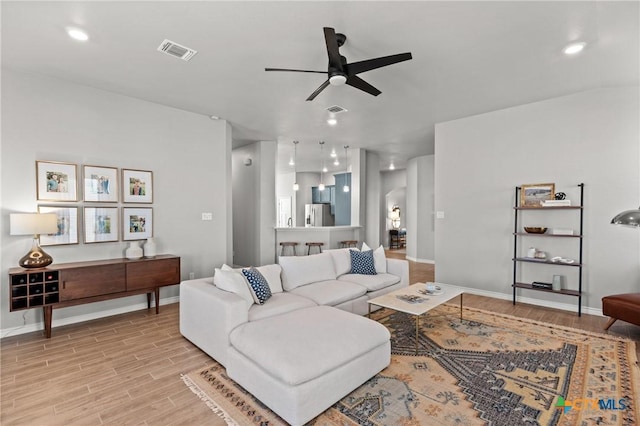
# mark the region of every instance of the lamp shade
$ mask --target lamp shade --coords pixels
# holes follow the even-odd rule
[[[17,214],[10,214],[10,235],[34,235],[55,233],[58,231],[57,226],[57,215],[54,213],[41,214],[37,213],[19,213]]]
[[[622,225],[636,227],[640,227],[640,208],[635,210],[630,210],[624,211],[618,214],[611,220],[611,224]]]

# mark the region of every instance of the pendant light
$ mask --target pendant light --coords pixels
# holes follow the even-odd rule
[[[297,145],[300,141],[293,141],[294,147],[294,155],[293,159],[294,171],[294,181],[293,188],[294,192],[299,190],[299,185],[297,182]]]
[[[347,178],[348,170],[348,150],[349,146],[347,144],[345,147],[344,145],[345,155],[345,184],[343,187],[343,192],[345,192],[345,193],[350,191],[350,187],[349,187]]]
[[[319,192],[320,191],[324,191],[325,187],[323,180],[324,166],[323,149],[324,141],[319,141],[321,153],[320,155],[321,159],[321,170],[320,183],[318,187]]]

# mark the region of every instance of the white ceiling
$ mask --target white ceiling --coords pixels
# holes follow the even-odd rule
[[[319,140],[326,140],[326,153],[335,147],[343,161],[345,144],[378,152],[384,169],[392,162],[401,169],[409,158],[434,153],[434,124],[599,87],[639,84],[639,5],[638,1],[498,2],[400,2],[325,1],[315,2],[248,2],[176,1],[110,2],[2,1],[2,66],[43,74],[230,121],[235,145],[260,140],[278,140],[285,169],[295,140],[300,140],[297,170],[319,170]],[[312,102],[304,101],[326,78],[320,74],[264,72],[265,67],[325,70],[328,64],[322,28],[329,25],[348,37],[340,52],[351,62],[405,52],[412,52],[414,59],[359,75],[383,92],[376,98],[349,86],[329,87]],[[165,38],[199,51],[189,63],[160,53],[156,49]],[[86,44],[69,39],[64,30],[71,24],[87,30],[91,38]],[[327,106],[339,105],[350,111],[338,115],[338,127],[327,126]],[[561,49],[575,39],[589,43],[583,52],[569,58]],[[327,161],[330,170],[343,170],[344,163],[337,168]]]

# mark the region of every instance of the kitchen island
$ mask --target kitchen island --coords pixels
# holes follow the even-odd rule
[[[322,250],[340,248],[340,241],[347,240],[358,240],[358,248],[361,245],[363,236],[363,226],[323,226],[321,227],[281,227],[275,228],[276,236],[276,260],[280,256],[281,250],[280,242],[297,242],[296,251],[296,255],[307,255],[307,247],[304,243],[311,242],[319,242],[323,243]]]

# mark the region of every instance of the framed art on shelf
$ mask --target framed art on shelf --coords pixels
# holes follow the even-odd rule
[[[118,202],[118,186],[117,182],[118,172],[118,168],[83,165],[84,195],[84,201],[89,202]]]
[[[147,208],[135,208],[123,207],[123,240],[126,241],[147,239],[153,236],[153,209],[149,207]]]
[[[153,174],[151,171],[124,169],[122,169],[122,173],[123,203],[153,203]]]
[[[521,185],[520,198],[520,207],[542,207],[542,202],[545,200],[553,200],[555,192],[555,183],[543,183],[541,184],[529,184]]]
[[[58,231],[54,234],[40,234],[40,243],[42,246],[65,245],[78,244],[79,240],[78,233],[79,218],[78,217],[78,207],[54,206],[38,206],[38,213],[55,213],[57,217],[57,223]]]
[[[77,192],[77,164],[46,161],[36,161],[36,169],[37,201],[78,201]]]
[[[113,242],[119,241],[119,228],[118,207],[84,207],[84,243]]]

